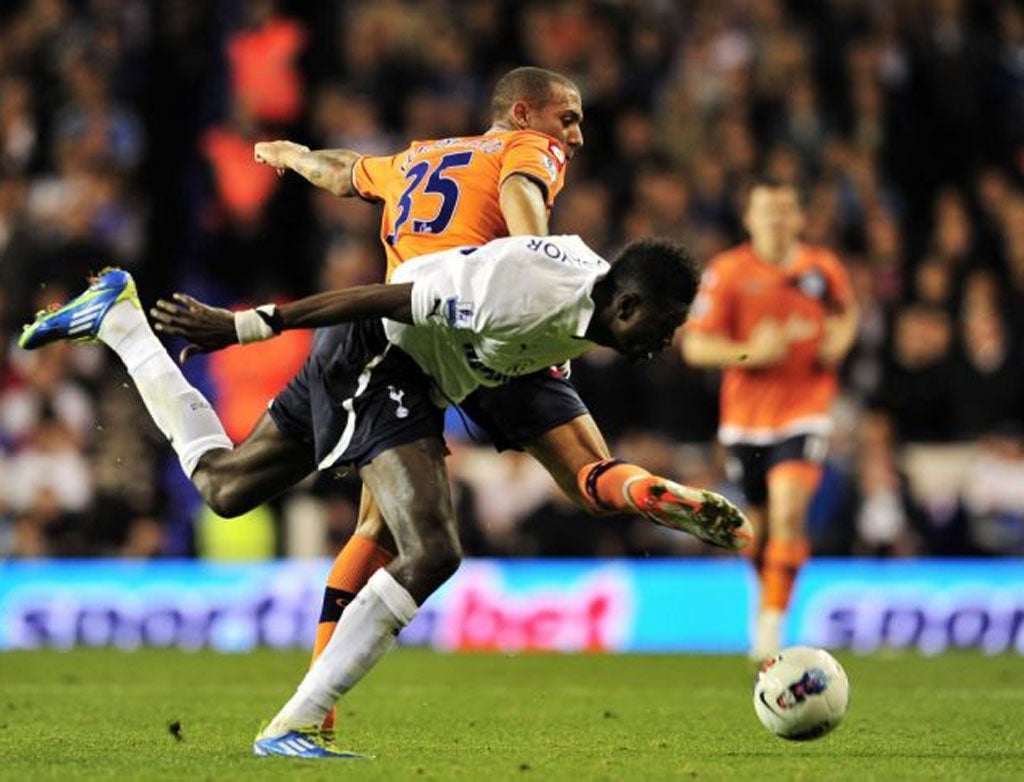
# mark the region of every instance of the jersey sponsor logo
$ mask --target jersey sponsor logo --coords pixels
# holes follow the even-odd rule
[[[444,301],[443,308],[443,313],[446,321],[451,328],[467,328],[471,326],[475,310],[475,305],[471,302],[467,302],[461,301],[456,295],[448,298]]]

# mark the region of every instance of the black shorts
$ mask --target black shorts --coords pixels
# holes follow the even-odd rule
[[[269,413],[280,431],[311,446],[319,469],[351,465],[361,467],[386,450],[430,436],[443,437],[444,412],[430,398],[431,382],[412,358],[388,342],[381,321],[375,320],[338,325],[317,330],[309,357],[300,372],[270,404]]]
[[[809,434],[794,436],[773,445],[736,444],[728,447],[727,471],[729,478],[740,486],[748,503],[754,506],[765,506],[768,497],[767,476],[771,469],[785,462],[801,462],[819,465],[824,463],[828,449],[828,439],[822,435]]]
[[[524,445],[545,432],[588,413],[587,408],[570,382],[555,369],[547,369],[515,378],[499,387],[480,387],[458,405],[488,436],[497,450],[524,450]]]

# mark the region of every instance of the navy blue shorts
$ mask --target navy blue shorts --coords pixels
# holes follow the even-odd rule
[[[771,469],[785,462],[802,462],[820,465],[824,463],[828,452],[828,438],[817,433],[794,436],[772,445],[737,444],[728,447],[727,471],[729,478],[740,486],[748,503],[760,507],[766,505],[768,496],[767,475]]]
[[[271,402],[268,412],[280,431],[313,447],[319,469],[351,465],[362,467],[383,451],[427,437],[443,437],[444,413],[430,398],[431,382],[411,357],[387,342],[381,321],[375,319],[317,329],[310,354],[304,366],[283,391]]]
[[[523,450],[525,445],[547,431],[589,412],[573,385],[556,370],[547,369],[518,377],[498,387],[481,387],[468,396],[459,406],[488,436],[497,450]]]

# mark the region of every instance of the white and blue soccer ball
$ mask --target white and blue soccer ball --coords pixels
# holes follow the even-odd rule
[[[764,662],[758,673],[754,688],[753,701],[757,717],[767,729],[782,738],[790,740],[807,740],[819,738],[834,729],[843,719],[846,713],[849,699],[849,683],[846,673],[836,659],[823,650],[809,647],[793,647],[782,650]]]

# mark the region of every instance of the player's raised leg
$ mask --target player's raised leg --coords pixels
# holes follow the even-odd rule
[[[607,445],[597,425],[571,383],[562,375],[544,371],[525,376],[497,388],[480,389],[461,403],[472,419],[489,433],[499,448],[523,447],[545,467],[562,490],[579,505],[594,513],[620,512],[641,515],[661,525],[688,532],[714,545],[735,549],[744,548],[753,533],[742,513],[724,498],[712,492],[689,488],[652,474],[640,467],[612,459]]]
[[[210,507],[221,516],[234,516],[243,513],[297,482],[314,468],[308,446],[279,431],[272,420],[265,415],[248,438],[235,449],[208,401],[187,380],[150,327],[140,303],[134,282],[127,272],[111,268],[100,273],[85,292],[56,310],[39,313],[35,321],[25,328],[18,343],[25,349],[35,349],[57,340],[100,341],[110,347],[123,361],[153,419],[177,453],[184,472],[191,478]]]
[[[412,620],[422,602],[452,575],[460,563],[461,553],[444,462],[444,446],[440,438],[430,437],[392,448],[377,456],[361,470],[361,477],[374,496],[381,499],[381,510],[396,541],[398,555],[388,567],[377,571],[344,612],[326,648],[300,684],[295,694],[259,735],[253,748],[256,755],[298,753],[290,751],[296,738],[323,743],[320,733],[321,722],[339,698],[353,688],[394,644],[397,633]]]
[[[713,545],[733,549],[743,548],[752,540],[753,530],[743,514],[728,500],[713,492],[684,486],[651,473],[639,466],[611,458],[602,435],[590,414],[584,414],[547,431],[528,443],[528,450],[543,464],[566,494],[591,511],[637,513],[663,526],[689,533]]]
[[[768,535],[763,554],[760,603],[750,655],[754,659],[763,660],[781,648],[784,621],[798,574],[809,556],[810,547],[806,532],[807,511],[821,478],[822,468],[818,464],[796,461],[788,461],[777,465],[768,471]]]
[[[40,313],[34,322],[25,328],[19,342],[23,348],[32,349],[60,339],[98,340],[109,346],[123,361],[154,421],[175,449],[185,473],[191,476],[203,454],[214,449],[232,449],[232,444],[208,401],[186,381],[180,370],[152,331],[142,310],[134,282],[127,271],[108,269],[100,273],[85,292],[55,311]]]

